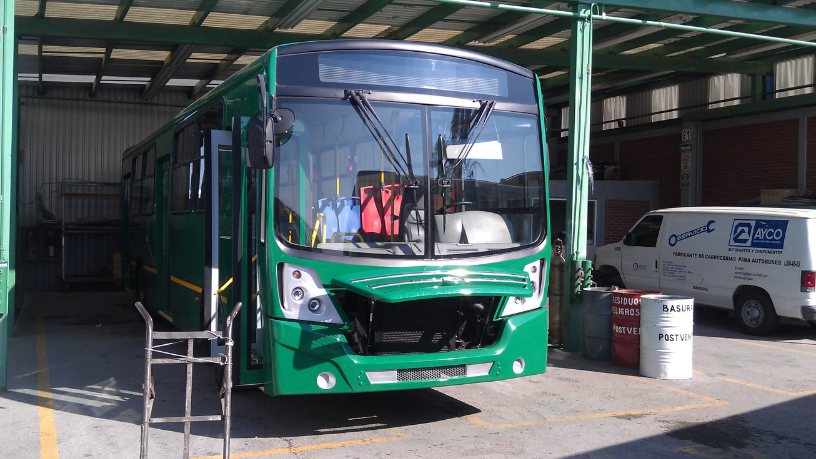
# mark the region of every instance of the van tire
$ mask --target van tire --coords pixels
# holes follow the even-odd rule
[[[619,288],[626,288],[623,281],[617,270],[608,266],[604,266],[593,273],[593,279],[599,287],[610,287],[615,286]]]
[[[769,297],[764,292],[750,291],[740,295],[736,300],[735,305],[735,313],[737,322],[741,330],[747,334],[758,336],[764,336],[773,333],[776,329],[780,320]]]

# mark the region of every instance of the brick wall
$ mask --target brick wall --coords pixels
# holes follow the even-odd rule
[[[595,145],[590,146],[590,160],[594,162],[597,161],[610,162],[614,161],[614,143],[607,143],[609,144]]]
[[[806,187],[812,190],[816,190],[816,117],[812,117],[807,119],[807,151],[806,174]]]
[[[681,142],[680,133],[671,135],[621,142],[619,148],[619,163],[622,169],[624,180],[659,180],[659,195],[658,208],[676,207],[680,205],[680,156],[679,149]]]
[[[760,189],[789,188],[797,188],[798,138],[798,120],[794,119],[705,131],[703,141],[701,205],[737,205],[738,201],[760,197]]]
[[[620,241],[628,230],[646,213],[650,210],[650,205],[649,201],[611,200],[605,200],[605,207],[604,236],[604,244]]]

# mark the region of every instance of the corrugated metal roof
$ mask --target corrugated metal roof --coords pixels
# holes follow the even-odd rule
[[[514,20],[526,16],[521,12],[509,13],[500,9],[444,4],[430,0],[396,0],[373,12],[367,9],[363,15],[360,8],[371,8],[371,2],[364,0],[327,0],[292,29],[273,32],[297,35],[293,40],[304,40],[304,35],[317,37],[347,18],[355,17],[358,23],[352,22],[339,31],[343,38],[383,38],[396,31],[401,38],[411,41],[443,43],[477,26],[480,32],[466,35],[469,46],[481,48],[497,46],[508,49],[508,57],[512,58],[513,47],[534,51],[566,50],[569,46],[569,21],[558,21],[561,30],[543,25],[553,23],[559,18],[549,17],[485,44],[472,41],[504,27]],[[118,62],[101,70],[104,75],[144,79],[149,75],[157,75],[175,43],[150,43],[153,37],[131,43],[98,39],[42,38],[42,57],[37,53],[37,41],[19,44],[22,73],[34,74],[44,68],[52,75],[88,75],[98,73],[104,48],[114,46],[112,58]],[[650,28],[648,36],[638,32],[642,26],[615,24],[599,19],[594,21],[596,43],[613,43],[602,48],[605,54],[634,55],[652,59],[659,56],[693,59],[720,59],[738,55],[740,61],[771,62],[797,58],[806,53],[794,46],[760,48],[755,41],[732,37],[712,36],[701,37],[699,33]],[[282,0],[221,0],[212,5],[212,11],[205,15],[201,27],[226,30],[256,30],[263,24],[275,24],[298,4]],[[225,46],[196,46],[192,56],[171,75],[174,80],[211,80],[216,68],[223,69],[216,79],[224,79],[252,60],[258,53],[224,43]],[[200,0],[134,0],[124,16],[124,22],[148,23],[186,26],[204,3]],[[122,4],[120,0],[62,0],[44,2],[46,18],[58,20],[79,18],[100,21],[111,21]],[[706,22],[713,29],[731,29],[787,37],[809,32],[808,27],[724,18]],[[633,8],[612,8],[601,1],[598,7],[609,16],[682,22],[695,21],[705,17]],[[648,70],[639,71],[629,69],[604,75],[604,84],[596,86],[613,90],[616,82],[631,82],[633,78],[647,85],[655,81],[654,74],[665,80],[667,72]],[[542,58],[541,62],[526,62],[528,67],[540,72],[543,79],[558,78],[563,70]],[[15,14],[22,17],[33,17],[40,9],[40,0],[15,0]],[[565,11],[572,7],[568,2],[544,2],[528,0],[506,0],[507,4],[543,7]],[[816,9],[816,0],[801,0],[785,4],[787,8]],[[547,84],[548,97],[566,92],[566,84]],[[415,20],[422,17],[418,29],[401,29],[407,24],[416,25]],[[674,72],[683,82],[690,77],[684,72]],[[752,0],[767,6],[768,0]],[[102,79],[104,83],[113,84],[114,79]],[[596,69],[595,74],[609,69]]]

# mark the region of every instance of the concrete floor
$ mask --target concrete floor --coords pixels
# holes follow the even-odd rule
[[[760,339],[740,335],[727,313],[698,308],[695,319],[694,379],[678,381],[655,381],[604,363],[585,360],[579,354],[550,349],[547,374],[499,382],[434,389],[361,395],[269,397],[256,388],[234,391],[232,458],[280,457],[319,458],[352,457],[397,457],[720,458],[816,458],[816,332],[803,322],[784,322],[776,336]],[[9,391],[0,393],[0,458],[135,458],[139,453],[143,368],[144,324],[128,294],[114,293],[77,294],[28,294],[15,337],[9,339]],[[154,416],[179,415],[183,410],[183,366],[159,366],[156,374],[157,400]],[[152,458],[181,458],[181,425],[151,426],[150,450]],[[218,423],[194,423],[190,457],[220,457],[221,443]],[[217,414],[219,409],[212,371],[199,367],[195,380],[194,414]]]

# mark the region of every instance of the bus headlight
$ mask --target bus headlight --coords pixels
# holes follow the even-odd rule
[[[314,270],[289,264],[283,264],[282,271],[282,281],[283,285],[281,291],[280,305],[285,318],[289,319],[313,322],[331,323],[340,325],[344,323]]]
[[[542,286],[544,281],[543,277],[546,261],[542,260],[537,260],[525,266],[524,270],[529,275],[533,292],[533,296],[529,298],[513,297],[507,302],[502,312],[501,318],[540,308],[543,302],[544,290]]]

